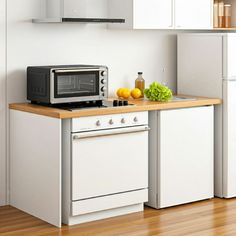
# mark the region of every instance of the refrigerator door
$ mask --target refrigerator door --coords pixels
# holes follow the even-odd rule
[[[236,170],[235,172],[236,166],[236,91],[236,80],[225,80],[223,83],[224,102],[223,107],[224,116],[223,121],[224,128],[223,149],[224,156],[223,165],[223,192],[225,198],[231,198],[236,196],[236,186],[235,182],[236,178]]]
[[[223,43],[223,39],[222,35],[210,34],[179,34],[178,37],[178,72],[177,70],[178,76],[177,86],[178,88],[178,94],[182,94],[200,96],[215,97],[222,98],[222,94],[223,60],[223,51],[222,47]]]
[[[200,96],[223,98],[223,87],[222,83],[223,79],[223,51],[225,55],[225,49],[223,49],[223,44],[226,34],[211,34],[182,34],[178,35],[178,94],[186,94]],[[215,109],[215,151],[215,159],[214,163],[215,167],[214,173],[215,187],[214,185],[215,196],[223,197],[223,167],[222,169],[223,161],[223,137],[223,106],[216,106]]]

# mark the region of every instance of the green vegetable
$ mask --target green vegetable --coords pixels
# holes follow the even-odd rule
[[[149,100],[154,101],[162,101],[162,102],[171,100],[173,95],[171,90],[167,87],[156,82],[154,82],[150,85],[149,89],[145,89],[144,92],[145,95]]]

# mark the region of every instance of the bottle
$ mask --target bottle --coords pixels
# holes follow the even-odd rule
[[[231,26],[231,11],[232,5],[230,4],[225,4],[224,7],[224,13],[225,21],[224,19],[225,27],[226,28],[230,28]]]
[[[218,10],[218,27],[220,28],[224,28],[225,26],[225,24],[224,19],[225,21],[224,14],[224,2],[223,0],[219,0],[218,7],[219,7]]]
[[[219,1],[218,0],[214,0],[214,6],[213,4],[214,9],[213,14],[214,12],[214,21],[213,19],[214,24],[214,28],[218,28],[219,27],[218,22],[218,14],[219,16],[218,12],[219,6]]]
[[[138,77],[135,81],[135,88],[136,88],[140,89],[142,93],[141,98],[145,97],[144,96],[145,83],[145,79],[144,81],[142,74],[143,76],[143,72],[138,72]]]

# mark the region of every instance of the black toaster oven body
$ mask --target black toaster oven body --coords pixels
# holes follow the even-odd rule
[[[95,101],[102,100],[107,98],[108,82],[108,69],[106,66],[86,65],[54,65],[52,66],[31,66],[27,68],[27,99],[33,103],[46,104],[50,105],[55,104],[61,104],[78,102]],[[60,83],[64,86],[66,91],[66,86],[69,87],[77,86],[79,87],[78,83],[82,83],[80,92],[77,87],[75,92],[71,91],[68,93],[64,92],[59,95],[57,86],[59,82],[59,77],[61,77]],[[73,81],[73,83],[69,84],[69,81]],[[85,82],[87,78],[88,82]],[[81,90],[86,90],[84,92]]]

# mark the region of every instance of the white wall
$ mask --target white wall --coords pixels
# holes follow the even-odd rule
[[[8,98],[8,102],[25,101],[26,93],[26,87],[25,70],[28,65],[59,64],[74,64],[83,63],[108,65],[110,70],[110,92],[112,92],[121,86],[133,86],[137,71],[143,71],[147,83],[162,79],[162,68],[165,67],[166,71],[165,77],[168,81],[171,87],[175,89],[176,77],[176,35],[167,35],[157,31],[130,31],[108,30],[105,25],[79,24],[32,24],[31,19],[40,15],[38,10],[40,7],[40,0],[24,0],[18,1],[12,0],[8,0]],[[106,9],[105,1],[103,0],[104,5],[104,9]]]
[[[0,0],[0,206],[5,205],[6,201],[6,118],[5,120],[6,114],[6,101],[5,97],[6,93],[6,83],[5,62],[5,36],[6,38],[5,29],[5,0]]]
[[[65,64],[101,64],[108,65],[110,72],[109,84],[111,96],[118,87],[133,87],[138,71],[143,71],[147,84],[165,79],[170,87],[175,90],[176,86],[176,35],[169,35],[160,31],[132,31],[108,30],[106,25],[78,24],[32,24],[30,19],[40,17],[42,13],[42,2],[39,0],[7,0],[8,4],[8,24],[7,85],[7,103],[26,101],[26,67],[30,65]],[[101,6],[97,10],[101,11],[99,15],[106,15],[107,0],[100,0]],[[90,0],[92,8],[95,5],[91,3],[97,0]],[[1,155],[2,161],[5,155]],[[165,72],[163,75],[163,68],[165,68]]]

